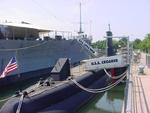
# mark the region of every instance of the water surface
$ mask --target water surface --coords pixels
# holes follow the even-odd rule
[[[124,96],[124,91],[125,85],[120,85],[104,93],[102,93],[98,94],[95,98],[90,101],[80,109],[76,112],[79,113],[121,113],[122,109],[123,100]],[[36,83],[36,81],[33,82],[33,79],[32,81],[28,81],[19,85],[19,84],[14,85],[16,86],[11,86],[6,89],[7,90],[3,89],[0,92],[0,100],[7,98],[9,98],[11,96],[17,91],[21,88],[22,89],[24,89]],[[2,102],[0,102],[0,109],[1,107],[6,101]]]
[[[121,113],[122,109],[123,102],[124,96],[124,90],[125,86],[123,85],[119,85],[121,86],[118,86],[104,93],[99,94],[93,99],[80,109],[77,113]]]

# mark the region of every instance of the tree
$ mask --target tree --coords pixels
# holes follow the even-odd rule
[[[125,38],[121,38],[118,42],[118,46],[124,47],[127,46],[127,39]]]
[[[142,41],[140,39],[136,39],[132,42],[133,48],[134,49],[141,49],[141,45]]]
[[[150,33],[146,35],[144,39],[145,40],[136,39],[131,43],[129,43],[133,45],[133,49],[138,49],[145,52],[150,52]],[[115,40],[113,40],[113,46],[116,50],[117,49],[120,47],[126,47],[127,45],[127,39],[125,38],[121,38],[119,41]],[[92,44],[93,47],[96,48],[101,49],[105,49],[106,47],[106,40],[101,40],[103,41],[98,41]]]
[[[141,50],[147,52],[150,50],[150,34],[147,34],[141,44]]]
[[[113,47],[116,49],[120,48],[118,47],[123,47],[127,45],[126,42],[127,44],[127,40],[123,38],[123,39],[118,40],[120,41],[114,40],[113,41]],[[101,49],[105,49],[106,47],[106,40],[101,40],[103,41],[98,41],[92,44],[93,47],[96,48]]]
[[[113,46],[116,50],[117,49],[119,48],[119,44],[117,40],[113,40]]]
[[[98,41],[92,44],[93,47],[96,48],[101,49],[105,49],[106,47],[106,40],[101,40],[103,41]]]

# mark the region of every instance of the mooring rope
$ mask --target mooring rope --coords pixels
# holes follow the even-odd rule
[[[80,88],[85,91],[92,93],[99,93],[104,92],[108,90],[109,90],[117,85],[124,79],[126,75],[125,75],[122,77],[114,83],[110,85],[103,88],[98,89],[94,89],[86,88],[77,82],[76,80],[72,79],[70,80],[73,82]]]
[[[119,75],[113,76],[112,75],[108,73],[106,69],[103,69],[107,76],[108,76],[113,79],[118,79],[122,77],[123,75],[127,73],[127,70],[123,73]]]
[[[16,113],[20,113],[22,104],[23,103],[24,95],[25,97],[24,93],[23,93],[20,98],[19,103],[17,108]]]
[[[14,94],[13,96],[0,100],[0,102],[3,102],[8,100],[16,96]]]

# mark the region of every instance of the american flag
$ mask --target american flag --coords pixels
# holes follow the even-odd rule
[[[0,76],[0,78],[3,78],[8,75],[8,73],[12,72],[13,71],[18,68],[17,61],[16,62],[16,57],[12,57],[10,61],[9,62]]]

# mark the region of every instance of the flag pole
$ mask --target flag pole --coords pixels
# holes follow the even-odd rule
[[[18,50],[16,50],[16,57],[15,55],[17,64],[18,69],[17,67],[18,75],[17,78],[18,76],[18,80],[20,83],[20,67],[18,59]],[[20,85],[19,86],[19,90],[22,91],[21,84],[19,83]]]

